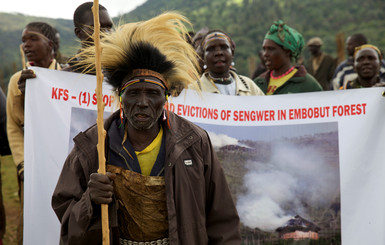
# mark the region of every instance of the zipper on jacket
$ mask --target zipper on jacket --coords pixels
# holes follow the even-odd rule
[[[131,167],[129,165],[126,159],[121,153],[117,152],[113,149],[110,148],[110,150],[114,152],[120,156],[124,161],[127,167],[130,171],[133,171]]]

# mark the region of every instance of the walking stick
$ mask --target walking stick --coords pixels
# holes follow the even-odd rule
[[[105,142],[106,132],[104,128],[103,118],[104,108],[103,98],[102,91],[103,75],[101,71],[101,61],[100,59],[102,51],[100,45],[100,33],[99,10],[99,0],[94,0],[93,4],[92,9],[94,20],[94,32],[93,36],[95,48],[95,64],[97,84],[96,88],[97,102],[97,118],[98,140],[97,148],[98,152],[99,166],[98,173],[106,174],[105,161]],[[103,245],[110,245],[109,233],[108,212],[108,204],[101,204],[102,228]]]
[[[22,47],[22,44],[19,45],[21,58],[22,65],[22,69],[24,70],[26,69],[25,54]]]

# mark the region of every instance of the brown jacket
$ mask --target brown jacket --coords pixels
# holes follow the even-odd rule
[[[325,54],[324,54],[323,58],[317,70],[315,72],[312,65],[314,57],[311,57],[308,66],[306,67],[309,74],[311,74],[320,84],[325,91],[330,90],[331,86],[331,82],[336,68],[336,59],[329,55]]]
[[[165,175],[170,244],[196,245],[209,244],[241,244],[239,229],[239,218],[226,181],[222,168],[216,156],[207,133],[196,125],[170,112],[170,130],[164,125],[166,141]],[[98,166],[96,145],[97,141],[97,128],[94,126],[74,138],[75,146],[65,163],[52,198],[52,205],[61,223],[61,244],[101,244],[100,208],[91,203],[87,187],[90,174],[97,171]],[[117,208],[115,202],[109,205],[110,228],[113,232],[117,226]],[[105,123],[105,129],[109,128],[113,120],[120,115],[116,111]],[[186,165],[184,160],[192,160],[192,165]],[[118,244],[117,238],[112,238],[112,244]]]

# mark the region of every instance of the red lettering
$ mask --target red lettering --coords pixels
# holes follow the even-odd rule
[[[97,97],[96,93],[94,93],[92,99],[92,104],[95,105],[97,104]]]
[[[259,121],[271,121],[275,120],[275,111],[273,110],[270,110],[266,111],[256,111],[257,119]]]
[[[186,116],[186,115],[188,112],[188,106],[183,106],[182,109],[182,115],[185,116]]]
[[[234,121],[238,121],[239,117],[238,119],[238,111],[234,111],[233,119]]]
[[[177,114],[180,115],[181,115],[181,109],[182,105],[180,104],[178,104],[177,109]]]
[[[52,91],[52,99],[61,100],[62,98],[65,102],[66,101],[69,99],[69,91],[67,89],[59,88],[54,88],[53,86]]]
[[[269,115],[270,113],[269,118],[269,120],[274,121],[275,119],[275,111],[273,110],[269,110]]]
[[[213,115],[214,113],[213,118],[213,119],[217,120],[219,116],[218,114],[218,110],[216,109],[214,109]]]
[[[332,107],[333,117],[338,116],[352,116],[357,115],[366,114],[366,103],[362,103],[364,104],[358,104],[344,105],[334,106]]]
[[[58,89],[58,98],[60,101],[60,97],[62,97],[63,93],[63,89],[59,88],[61,89]]]
[[[173,103],[169,103],[169,110],[173,112],[175,112],[175,105]],[[165,104],[165,106],[166,106],[166,105]]]
[[[64,91],[64,98],[63,96],[64,101],[67,101],[69,98],[68,92],[69,94],[69,92],[66,88]]]
[[[366,107],[366,103],[364,103],[362,104],[363,110],[363,114],[366,114],[366,110],[365,112]]]
[[[264,120],[263,119],[263,113],[264,115],[263,111],[256,111],[257,120],[260,121]]]
[[[52,99],[58,99],[57,96],[57,91],[58,89],[53,87],[52,90]]]
[[[356,104],[352,104],[351,107],[351,115],[356,115],[356,109],[357,105]]]
[[[275,111],[273,110],[264,110],[262,111],[234,111],[233,116],[233,120],[236,121],[271,121],[275,120]]]
[[[110,108],[111,104],[111,99],[112,101],[111,96],[105,95],[103,97],[103,101],[105,105],[105,106],[109,106]]]
[[[350,114],[350,106],[349,105],[345,105],[344,108],[344,114],[345,116],[349,116]]]

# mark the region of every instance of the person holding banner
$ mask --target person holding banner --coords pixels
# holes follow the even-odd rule
[[[308,73],[303,65],[296,66],[292,64],[296,62],[301,53],[304,46],[304,40],[302,36],[299,32],[285,24],[282,20],[279,20],[274,22],[265,36],[262,47],[263,49],[263,57],[268,70],[254,80],[256,83],[266,95],[270,95],[296,93],[322,91],[321,85],[317,82],[315,78]]]
[[[204,37],[201,46],[203,52],[203,56],[205,71],[198,82],[198,84],[201,90],[207,92],[224,94],[229,95],[238,95],[242,96],[257,95],[265,95],[255,84],[250,78],[243,76],[237,74],[234,70],[230,70],[231,64],[232,64],[235,50],[235,46],[233,41],[228,34],[220,30],[210,30]]]
[[[21,50],[23,57],[22,61],[24,67],[24,53],[28,61],[25,69],[14,74],[10,79],[7,96],[7,104],[6,108],[7,112],[7,130],[9,143],[15,164],[17,168],[19,187],[19,195],[22,208],[23,206],[23,199],[24,167],[24,98],[26,86],[26,80],[34,78],[38,75],[34,73],[34,71],[28,68],[34,66],[57,70],[61,70],[61,66],[54,58],[56,48],[55,47],[58,42],[57,32],[53,27],[46,23],[42,22],[32,22],[26,25],[21,38],[22,39]],[[18,228],[18,244],[22,244],[23,236],[23,217],[21,213],[20,222]]]
[[[93,41],[92,36],[94,29],[94,23],[92,10],[93,2],[85,2],[77,7],[75,11],[73,16],[74,30],[75,35],[77,36],[81,43],[82,49],[88,46],[93,45]],[[103,32],[110,32],[113,26],[113,23],[108,11],[103,5],[99,4],[99,14],[101,30]],[[70,58],[64,70],[64,71],[68,71],[80,73],[84,71],[77,66],[77,59],[81,57],[74,56]],[[89,73],[95,75],[93,71]]]
[[[360,88],[373,87],[385,87],[385,80],[380,77],[380,72],[382,56],[380,50],[376,46],[369,44],[365,44],[355,48],[354,57],[353,55],[354,65],[354,69],[357,73],[358,77],[346,83],[344,89]]]
[[[74,139],[75,145],[65,162],[52,198],[52,206],[61,223],[61,244],[101,244],[102,238],[100,204],[108,204],[111,239],[112,244],[224,244],[231,245],[240,244],[239,218],[221,166],[216,156],[206,131],[168,110],[168,97],[175,85],[183,81],[184,88],[198,80],[197,55],[192,46],[185,41],[187,19],[176,13],[168,12],[147,21],[123,25],[101,39],[102,56],[101,63],[108,82],[112,85],[118,94],[121,104],[121,108],[105,120],[104,127],[107,132],[106,139],[106,175],[97,173],[98,163],[97,143],[98,139],[97,129],[95,125],[78,135]],[[92,48],[84,48],[79,55],[86,58],[80,61],[79,65],[86,67],[93,64],[96,50]]]

